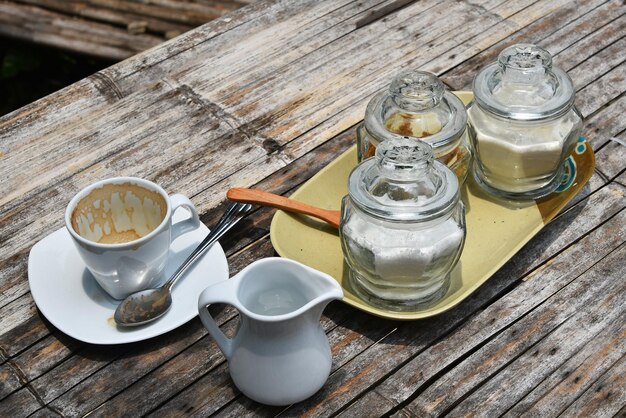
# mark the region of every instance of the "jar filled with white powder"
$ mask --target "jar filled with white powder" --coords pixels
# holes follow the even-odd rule
[[[553,192],[561,182],[565,161],[573,150],[582,129],[582,117],[574,105],[574,89],[572,81],[564,71],[552,65],[552,58],[548,51],[532,44],[518,44],[505,49],[498,55],[498,61],[489,65],[479,72],[474,81],[473,87],[475,99],[468,109],[471,142],[474,156],[473,173],[475,180],[488,191],[497,196],[514,199],[536,199]]]
[[[432,147],[435,158],[444,163],[455,172],[461,183],[465,180],[469,169],[471,158],[467,126],[467,116],[465,107],[460,99],[445,88],[443,84],[434,74],[423,71],[412,70],[403,73],[396,77],[387,88],[377,93],[368,104],[363,123],[357,127],[357,137],[359,161],[373,156],[378,143],[390,138],[403,136],[428,143]]]
[[[399,137],[386,140],[377,146],[375,156],[360,163],[351,173],[348,182],[349,194],[343,199],[340,235],[345,260],[349,268],[349,279],[352,290],[364,300],[375,306],[398,311],[413,309],[417,306],[432,302],[442,297],[448,289],[451,272],[459,259],[465,239],[465,218],[464,207],[459,197],[459,183],[455,174],[444,164],[434,159],[432,149],[428,144],[408,138]]]

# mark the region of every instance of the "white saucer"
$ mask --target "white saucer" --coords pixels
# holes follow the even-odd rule
[[[161,318],[152,323],[143,326],[131,328],[117,327],[113,319],[113,314],[119,302],[109,296],[97,283],[82,261],[67,230],[63,228],[49,235],[36,244],[30,251],[28,263],[28,275],[30,288],[34,301],[45,317],[57,328],[71,337],[91,344],[119,344],[139,341],[163,334],[189,321],[197,315],[197,303],[199,295],[205,288],[229,277],[227,260],[221,246],[217,243],[193,265],[189,271],[175,285],[172,292],[173,303],[169,311]],[[164,277],[169,277],[175,270],[208,233],[208,228],[203,225],[198,229],[182,235],[172,242]],[[176,213],[173,221],[178,221],[181,214]]]

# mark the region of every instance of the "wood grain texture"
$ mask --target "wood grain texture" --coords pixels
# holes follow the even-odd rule
[[[122,60],[156,45],[212,20],[232,10],[246,5],[249,1],[217,1],[209,2],[194,0],[179,1],[175,0],[153,2],[86,0],[75,1],[55,0],[3,0],[0,4],[0,34],[42,44],[111,60]]]
[[[455,378],[451,370],[464,357],[483,347],[491,338],[501,338],[500,333],[510,333],[509,338],[501,339],[506,344],[500,352],[496,351],[498,361],[505,360],[504,349],[509,350],[517,345],[532,344],[532,339],[541,336],[547,323],[530,325],[518,322],[529,312],[536,312],[538,305],[550,310],[553,304],[545,302],[569,284],[580,273],[595,265],[624,240],[626,233],[624,225],[626,213],[623,209],[617,216],[550,262],[533,274],[531,278],[492,304],[478,315],[472,317],[451,335],[421,353],[388,378],[376,388],[377,395],[386,397],[393,405],[401,405],[414,398],[413,402],[408,404],[410,410],[418,416],[435,415],[443,411],[433,409],[441,403],[454,401],[453,384],[473,386],[471,382]],[[478,370],[488,374],[498,370],[497,364],[479,358],[475,361],[479,363],[456,369],[468,373],[469,378],[481,380]],[[608,238],[606,247],[589,250],[600,236]],[[560,311],[554,310],[542,317],[542,321],[554,320],[558,322]],[[514,263],[507,263],[494,279],[501,274],[514,273]],[[356,412],[362,408],[361,404],[370,404],[369,395],[352,406]],[[570,273],[563,275],[563,266],[573,264]],[[432,383],[434,378],[444,379],[439,385]],[[581,299],[572,299],[579,303]],[[446,395],[440,394],[447,390]],[[491,342],[492,346],[499,344]],[[494,354],[492,350],[486,353]]]
[[[610,138],[624,139],[625,66],[623,53],[626,5],[620,0],[556,1],[540,0],[436,1],[400,2],[391,0],[335,1],[260,0],[100,72],[0,119],[0,346],[0,416],[38,416],[117,415],[186,416],[418,416],[443,414],[614,415],[624,410],[624,264],[626,233],[626,161],[624,147]],[[41,238],[62,226],[63,207],[76,191],[95,180],[120,174],[137,175],[159,182],[166,190],[190,195],[207,226],[214,225],[225,205],[225,191],[232,187],[253,187],[287,196],[356,141],[354,130],[370,97],[404,68],[421,68],[437,72],[453,89],[468,88],[477,69],[494,60],[501,48],[519,41],[535,41],[555,54],[555,62],[570,72],[577,88],[577,104],[587,119],[584,132],[597,154],[597,170],[579,196],[485,284],[458,307],[428,320],[401,323],[372,317],[339,302],[330,304],[321,319],[333,352],[333,368],[327,384],[309,400],[287,407],[265,407],[246,398],[233,386],[224,357],[197,319],[150,341],[118,346],[90,346],[63,335],[39,313],[29,292],[26,269],[29,249]],[[268,234],[274,209],[260,208],[245,218],[242,227],[222,240],[232,275],[256,259],[275,255]],[[235,333],[238,313],[230,306],[213,306],[218,322],[226,333]],[[86,13],[106,4],[112,21],[120,10],[107,1],[92,1]],[[167,7],[169,0],[136,3]],[[34,8],[45,0],[27,0],[21,4]],[[76,2],[54,2],[59,12]],[[150,8],[154,21],[165,18]]]

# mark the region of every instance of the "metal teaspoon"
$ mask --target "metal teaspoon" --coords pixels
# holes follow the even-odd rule
[[[159,318],[167,312],[172,304],[171,289],[174,284],[198,258],[202,255],[220,238],[246,215],[251,210],[252,204],[231,203],[224,214],[215,227],[194,250],[171,277],[168,281],[158,288],[148,289],[134,293],[125,298],[118,306],[114,315],[114,319],[117,324],[123,326],[136,326],[145,324]]]

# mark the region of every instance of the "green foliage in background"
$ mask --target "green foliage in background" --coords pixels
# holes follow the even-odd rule
[[[0,38],[0,116],[45,96],[96,72],[112,64],[112,62],[107,62],[38,45],[10,39]]]

